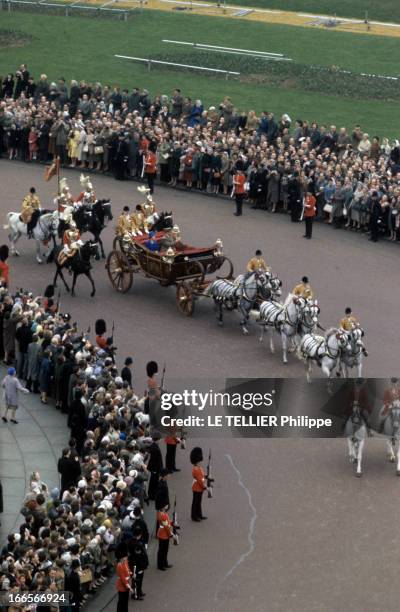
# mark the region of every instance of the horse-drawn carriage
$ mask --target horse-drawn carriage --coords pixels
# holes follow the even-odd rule
[[[181,250],[154,252],[147,248],[145,244],[145,237],[141,236],[133,238],[116,240],[114,246],[120,248],[115,248],[108,255],[106,266],[109,278],[115,290],[125,294],[131,288],[134,273],[141,273],[146,277],[155,279],[163,286],[175,285],[177,307],[185,316],[192,316],[196,299],[203,294],[212,280],[209,276],[220,270],[224,265],[228,268],[223,275],[216,278],[233,279],[233,264],[223,253],[222,244],[219,240],[214,246],[203,248],[190,247],[186,246]]]

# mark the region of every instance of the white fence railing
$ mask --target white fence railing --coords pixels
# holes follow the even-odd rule
[[[143,58],[121,55],[115,55],[114,57],[122,59],[127,59],[129,60],[143,62],[148,64],[148,70],[150,71],[153,64],[158,65],[164,65],[192,69],[201,71],[205,71],[215,73],[224,74],[227,81],[230,75],[235,76],[240,76],[239,72],[213,68],[209,67],[197,66],[192,65],[169,62],[160,60],[155,60],[148,58]]]
[[[10,13],[14,10],[19,10],[30,9],[34,12],[39,11],[43,12],[47,9],[58,9],[59,13],[67,17],[76,15],[77,13],[84,14],[93,14],[93,12],[103,15],[114,15],[126,21],[131,13],[136,9],[126,9],[107,6],[113,2],[107,2],[100,6],[85,4],[77,2],[68,3],[56,2],[51,2],[44,0],[0,0],[0,7],[6,10]]]

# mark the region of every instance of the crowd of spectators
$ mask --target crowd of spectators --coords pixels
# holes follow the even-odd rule
[[[21,510],[23,518],[18,531],[9,535],[7,541],[0,549],[0,591],[12,593],[36,592],[42,595],[65,591],[72,593],[70,605],[46,607],[37,604],[36,610],[78,610],[114,570],[116,559],[127,556],[130,569],[136,573],[130,592],[135,599],[143,599],[143,577],[148,564],[147,546],[151,535],[143,515],[145,504],[154,499],[157,512],[169,506],[167,475],[176,468],[169,460],[171,470],[165,470],[159,445],[160,434],[150,425],[149,408],[151,392],[157,395],[156,362],[148,363],[148,396],[139,398],[133,388],[132,358],[127,357],[120,373],[116,366],[112,341],[99,333],[92,343],[87,333],[81,333],[69,315],[60,313],[51,286],[46,288],[45,297],[34,297],[30,292],[19,290],[12,294],[3,284],[0,288],[0,354],[9,369],[2,386],[6,388],[6,408],[8,385],[17,380],[20,389],[39,393],[43,402],[52,401],[59,410],[67,414],[70,440],[58,462],[61,486],[49,489],[37,471],[32,472],[28,491]],[[0,421],[0,426],[18,427],[18,397],[12,400],[14,416],[11,426]],[[118,610],[127,610],[128,588],[119,582],[118,589],[125,602]],[[9,605],[9,612],[22,609]],[[4,412],[3,421],[9,422]]]
[[[379,235],[386,235],[393,240],[400,239],[400,145],[385,138],[371,137],[357,124],[350,133],[345,127],[322,125],[302,119],[293,120],[285,113],[277,120],[272,112],[239,112],[228,96],[219,105],[205,108],[201,101],[184,97],[178,88],[169,95],[156,95],[153,99],[147,90],[135,87],[131,90],[72,80],[68,87],[63,77],[52,83],[44,73],[35,80],[24,63],[17,72],[2,78],[0,109],[0,155],[12,159],[48,161],[58,155],[62,164],[94,171],[111,172],[118,179],[143,177],[143,159],[149,149],[157,153],[157,176],[161,183],[210,193],[230,195],[237,162],[244,167],[247,177],[246,186],[250,203],[257,208],[278,212],[291,212],[293,221],[299,220],[301,209],[298,204],[307,189],[317,197],[317,216],[335,226],[366,233],[374,222]]]

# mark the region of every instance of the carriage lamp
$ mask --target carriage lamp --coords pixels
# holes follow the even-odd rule
[[[171,247],[169,247],[166,252],[162,259],[167,263],[171,265],[174,261],[175,252],[173,248]]]
[[[223,243],[221,239],[217,239],[215,244],[216,248],[215,255],[219,255],[219,256],[223,254]]]

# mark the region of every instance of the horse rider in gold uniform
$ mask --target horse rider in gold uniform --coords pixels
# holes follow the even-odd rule
[[[255,253],[255,256],[251,258],[247,264],[246,269],[247,273],[252,273],[258,271],[269,272],[270,270],[262,255],[262,251],[258,249]]]
[[[39,197],[36,194],[36,189],[33,187],[31,187],[28,195],[24,199],[22,203],[22,208],[20,216],[21,221],[27,225],[27,229],[28,237],[31,238],[33,230],[37,220],[38,214],[34,215],[35,211],[41,211],[41,205]]]
[[[310,285],[309,280],[307,276],[303,276],[302,279],[301,283],[295,286],[292,292],[294,296],[301,297],[312,300],[314,299],[314,292]]]
[[[359,325],[359,322],[355,316],[353,315],[352,310],[349,306],[345,310],[345,317],[344,317],[340,320],[339,327],[345,331],[347,332],[351,332],[354,328],[355,327]]]

